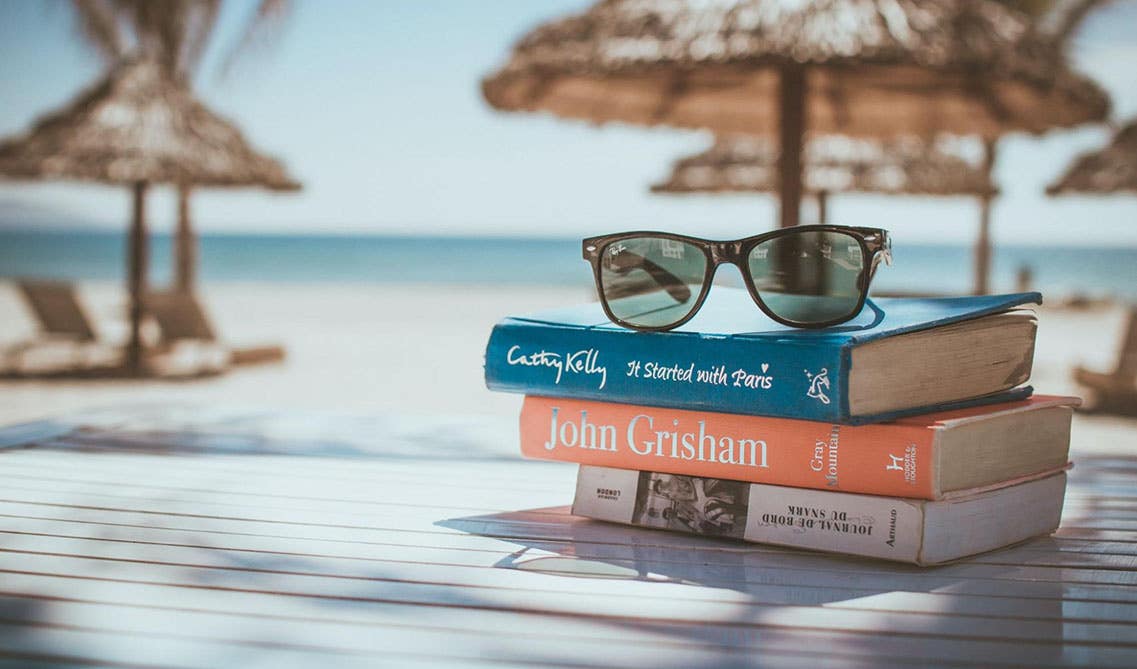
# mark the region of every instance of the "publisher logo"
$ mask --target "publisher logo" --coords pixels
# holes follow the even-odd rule
[[[830,404],[830,400],[827,394],[830,388],[830,383],[827,373],[827,368],[822,368],[820,372],[814,374],[807,370],[804,371],[810,383],[807,393],[808,397],[816,399],[826,405]]]
[[[887,454],[888,460],[885,467],[885,471],[895,471],[902,472],[906,483],[909,485],[915,485],[916,481],[917,465],[917,449],[915,444],[909,444],[901,455]]]

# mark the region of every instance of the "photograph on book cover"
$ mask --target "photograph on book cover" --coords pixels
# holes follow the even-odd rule
[[[745,533],[749,500],[749,485],[743,482],[701,478],[644,471],[640,473],[632,523],[639,526],[684,531],[704,535],[742,539]]]

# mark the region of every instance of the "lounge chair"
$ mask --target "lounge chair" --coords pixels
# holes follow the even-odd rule
[[[1124,335],[1122,339],[1115,369],[1111,372],[1105,373],[1088,370],[1079,366],[1074,369],[1073,375],[1076,382],[1090,391],[1091,396],[1087,405],[1087,410],[1094,411],[1127,414],[1137,414],[1137,306],[1130,309]]]
[[[147,299],[147,310],[160,328],[158,350],[166,352],[184,344],[198,347],[199,351],[211,356],[225,358],[218,365],[231,364],[235,365],[254,364],[283,361],[285,354],[284,348],[276,344],[252,347],[231,347],[221,343],[200,304],[192,294],[171,291],[150,294]]]
[[[83,308],[72,284],[58,281],[21,280],[16,283],[17,289],[37,322],[38,332],[35,338],[12,346],[4,351],[4,372],[14,376],[47,374],[78,375],[121,368],[121,351],[117,348],[103,344],[98,337],[94,326]],[[50,360],[48,366],[40,365],[34,369],[28,369],[26,363],[30,354],[47,350],[63,353]]]

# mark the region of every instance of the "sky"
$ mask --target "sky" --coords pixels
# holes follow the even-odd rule
[[[673,160],[709,145],[708,133],[614,125],[602,127],[540,115],[496,113],[480,97],[479,80],[504,61],[517,38],[542,21],[589,6],[586,0],[432,0],[327,3],[296,1],[275,43],[258,47],[224,78],[217,75],[219,58],[256,3],[226,1],[219,28],[194,87],[208,106],[238,123],[257,148],[282,158],[305,187],[299,194],[269,194],[256,191],[199,191],[193,201],[195,223],[206,232],[430,234],[572,237],[634,229],[668,230],[712,237],[743,237],[773,228],[777,214],[773,198],[757,195],[669,197],[649,194],[647,185],[662,178]],[[1078,154],[1105,144],[1109,128],[1091,127],[1034,137],[1014,135],[1001,140],[996,175],[1004,191],[994,210],[993,237],[997,243],[1137,246],[1137,197],[1049,199],[1041,191]],[[67,1],[0,2],[0,136],[22,131],[40,114],[61,106],[99,77],[101,64],[77,38]],[[889,228],[896,240],[968,243],[977,231],[977,204],[966,199],[927,199],[848,195],[831,199],[831,222]],[[0,182],[0,225],[81,225],[122,229],[130,213],[126,188],[70,184],[18,184]],[[1137,116],[1137,1],[1118,0],[1091,15],[1073,42],[1071,59],[1112,93],[1116,119]],[[176,204],[168,189],[154,189],[148,210],[158,231],[172,226]],[[803,219],[814,216],[807,203]]]

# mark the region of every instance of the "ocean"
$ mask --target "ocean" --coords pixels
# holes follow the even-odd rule
[[[417,236],[337,235],[269,235],[213,234],[200,237],[200,280],[204,282],[353,283],[407,283],[589,286],[592,277],[581,256],[579,239],[469,238]],[[994,249],[991,285],[993,292],[1014,291],[1019,268],[1030,268],[1033,288],[1054,299],[1076,296],[1111,297],[1137,302],[1137,248],[1086,248],[1001,246]],[[71,280],[124,280],[124,234],[107,231],[0,231],[0,278],[31,277]],[[880,269],[874,282],[875,292],[967,293],[972,283],[972,248],[967,246],[929,244],[895,245],[893,266]],[[167,234],[152,237],[151,280],[158,286],[168,281],[171,270],[171,239]],[[720,268],[719,275],[729,274],[728,283],[738,274],[729,268]]]

